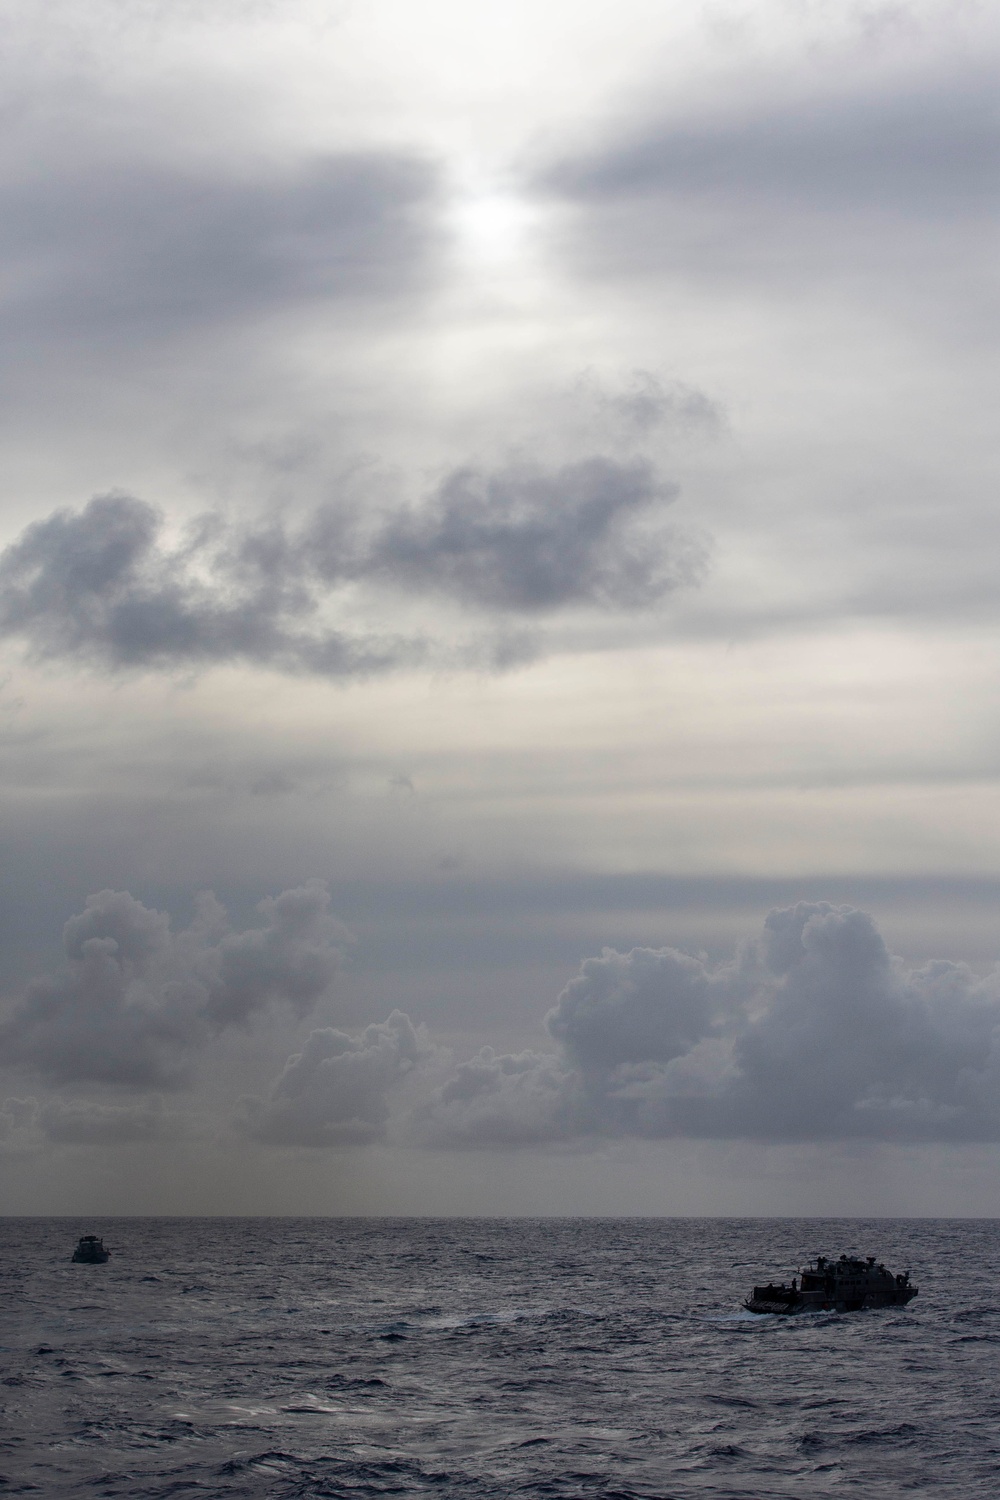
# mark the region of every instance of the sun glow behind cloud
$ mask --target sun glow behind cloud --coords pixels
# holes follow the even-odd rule
[[[456,196],[447,213],[447,220],[455,235],[459,260],[469,266],[506,267],[512,270],[519,263],[523,264],[532,249],[532,233],[538,225],[538,211],[515,192],[485,185],[469,187]]]
[[[195,890],[214,886],[249,948],[266,944],[255,902],[319,875],[360,930],[308,1045],[287,1006],[255,1006],[252,1030],[160,1008],[185,1045],[213,1049],[190,1097],[191,1117],[226,1122],[240,1093],[260,1099],[290,1057],[278,1104],[305,1080],[390,1077],[406,1088],[424,1047],[384,1020],[398,1006],[466,1059],[488,1044],[477,1077],[539,1082],[537,1021],[584,956],[611,947],[705,946],[717,957],[800,893],[866,907],[909,963],[940,953],[985,964],[995,950],[997,657],[990,230],[996,215],[995,21],[973,6],[552,4],[373,4],[63,5],[20,4],[6,61],[12,144],[0,150],[0,441],[3,445],[0,589],[2,826],[11,881],[0,916],[8,1001],[30,973],[49,973],[62,922],[106,886],[172,918],[162,974],[188,976],[186,943],[210,966],[234,945],[190,937]],[[22,1073],[50,1051],[36,1026],[1,1081],[15,1101],[37,1086],[50,1149],[156,1123],[144,1097],[65,1099]],[[373,1135],[381,1108],[375,1084],[360,1115],[337,1117],[340,1143]],[[452,1177],[423,1143],[423,1183]],[[571,1208],[591,1205],[582,1167]],[[708,1185],[683,1201],[726,1204]]]

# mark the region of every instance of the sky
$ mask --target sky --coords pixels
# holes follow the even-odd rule
[[[13,0],[0,23],[0,841],[0,1211],[10,1214],[1000,1214],[1000,511],[996,505],[1000,20],[977,0],[707,0],[703,3],[409,0]]]

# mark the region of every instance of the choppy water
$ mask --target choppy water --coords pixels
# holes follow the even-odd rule
[[[430,1494],[472,1500],[500,1497],[753,1497],[995,1495],[1000,1488],[1000,1221],[647,1220],[1,1220],[0,1491],[3,1495],[154,1497],[353,1497]],[[805,1255],[874,1252],[895,1270],[910,1268],[922,1291],[908,1309],[777,1319],[741,1313],[741,1299],[755,1278],[788,1273]],[[115,1249],[110,1265],[91,1267],[68,1262],[77,1235],[93,1229]]]

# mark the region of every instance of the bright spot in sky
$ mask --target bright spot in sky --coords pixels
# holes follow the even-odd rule
[[[514,194],[500,191],[473,191],[460,196],[451,207],[449,219],[464,259],[493,262],[508,261],[523,253],[534,216],[532,207]]]

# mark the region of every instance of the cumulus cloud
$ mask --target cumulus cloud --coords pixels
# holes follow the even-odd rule
[[[528,1051],[518,1054],[498,1054],[488,1045],[471,1059],[457,1066],[450,1078],[416,1111],[415,1124],[419,1136],[434,1143],[461,1146],[516,1147],[569,1139],[587,1130],[587,1102],[582,1080],[567,1069],[563,1059]]]
[[[488,1046],[458,1064],[433,1047],[425,1031],[399,1010],[355,1036],[329,1026],[312,1030],[263,1097],[243,1098],[237,1123],[241,1133],[266,1145],[311,1147],[363,1145],[389,1137],[430,1146],[507,1149],[625,1136],[807,1141],[829,1139],[988,1141],[1000,1139],[1000,969],[981,977],[960,962],[910,965],[889,952],[871,916],[850,907],[806,902],[770,912],[760,933],[724,963],[666,948],[605,952],[583,964],[546,1018],[555,1050],[502,1054]],[[179,1083],[196,1049],[223,1028],[244,1024],[268,1004],[282,1000],[302,1015],[328,987],[338,957],[324,889],[314,884],[261,903],[261,925],[233,933],[218,902],[206,897],[192,927],[174,934],[166,917],[122,893],[103,892],[65,926],[66,970],[31,985],[0,1034],[1,1058],[61,1084],[88,1081],[148,1088]],[[130,1107],[78,1099],[71,1101],[8,1100],[0,1114],[0,1134],[12,1148],[42,1142],[97,1144],[161,1139],[181,1128],[157,1098]]]
[[[832,1138],[990,1140],[1000,1138],[1000,970],[981,978],[965,965],[941,961],[913,968],[889,953],[871,916],[848,907],[803,903],[770,914],[758,939],[746,945],[733,961],[717,965],[668,949],[636,949],[586,961],[548,1016],[549,1030],[562,1049],[552,1055],[482,1056],[456,1070],[424,1111],[436,1139],[455,1144],[501,1145],[588,1135],[689,1136],[797,1140]]]
[[[320,882],[313,882],[260,903],[261,926],[242,932],[232,932],[222,906],[210,895],[201,896],[194,923],[175,933],[166,914],[148,909],[127,892],[104,891],[89,898],[83,911],[67,923],[62,936],[66,962],[62,972],[33,980],[0,1030],[0,1058],[61,1084],[86,1080],[137,1087],[176,1086],[186,1078],[194,1052],[226,1027],[247,1025],[257,1013],[274,1003],[284,1003],[303,1016],[328,989],[338,964],[341,930],[329,913],[329,896]]]
[[[698,575],[702,560],[697,546],[662,523],[662,509],[676,494],[644,460],[619,461],[597,456],[555,468],[524,465],[488,472],[465,468],[449,474],[423,504],[366,518],[329,503],[294,525],[273,521],[255,528],[206,517],[185,540],[172,547],[165,538],[164,517],[148,503],[121,493],[95,497],[79,512],[60,511],[31,525],[0,556],[0,635],[22,638],[39,657],[85,659],[114,668],[190,667],[234,660],[338,676],[359,676],[422,660],[434,644],[424,639],[383,637],[330,624],[329,614],[360,585],[410,596],[435,595],[485,615],[531,617],[568,607],[640,611]]]
[[[637,948],[626,954],[607,949],[600,958],[586,960],[576,978],[565,988],[547,1019],[550,1034],[563,1044],[569,1057],[584,1070],[603,1070],[621,1063],[649,1060],[666,1062],[689,1051],[714,1025],[716,1015],[729,990],[729,972],[711,973],[703,962],[672,949],[656,950]]]
[[[271,1144],[314,1146],[369,1143],[382,1137],[390,1114],[390,1094],[430,1052],[424,1032],[399,1011],[394,1011],[385,1022],[368,1026],[358,1039],[331,1027],[311,1031],[301,1052],[289,1059],[266,1099],[244,1100],[243,1128],[256,1139]]]
[[[871,917],[856,910],[804,903],[770,915],[757,951],[762,973],[751,993],[768,997],[766,1006],[742,1020],[733,1042],[738,1073],[730,1092],[735,1119],[748,1134],[769,1133],[790,1137],[869,1134],[994,1137],[1000,1128],[1000,975],[995,971],[982,980],[964,965],[938,962],[912,969],[889,953]]]

